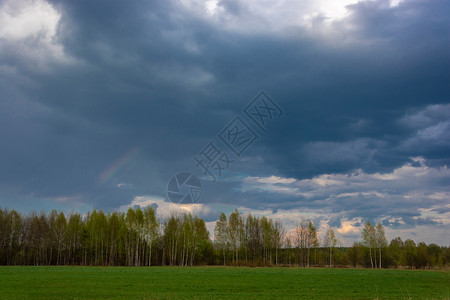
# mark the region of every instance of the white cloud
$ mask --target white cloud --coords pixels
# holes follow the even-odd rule
[[[60,16],[56,10],[47,2],[41,0],[29,1],[8,1],[4,2],[0,9],[0,38],[18,40],[33,36],[39,35],[47,41],[51,40],[56,34],[56,29]]]
[[[260,183],[277,184],[275,183],[287,184],[292,183],[296,181],[296,179],[292,178],[284,178],[276,176],[272,176],[268,177],[248,177],[244,179],[250,181],[255,181]]]
[[[138,196],[134,198],[130,204],[126,205],[120,206],[119,211],[126,212],[130,207],[139,206],[143,208],[149,206],[153,205],[157,206],[156,211],[159,217],[165,218],[175,214],[190,213],[196,215],[208,214],[212,210],[209,206],[200,203],[192,204],[176,204],[166,200],[165,198],[158,196],[148,196]]]
[[[401,3],[405,1],[406,0],[390,0],[390,6],[393,7],[399,6]]]
[[[319,176],[314,177],[311,181],[312,182],[320,186],[341,185],[346,183],[345,182],[341,180],[338,180],[334,179],[332,175],[324,174]]]
[[[446,166],[438,168],[428,166],[424,157],[412,157],[410,162],[388,173],[379,173],[371,174],[358,170],[349,174],[322,174],[311,179],[297,180],[273,176],[269,177],[248,177],[241,181],[243,194],[252,192],[258,195],[270,193],[274,195],[298,197],[299,201],[287,203],[293,208],[289,210],[277,210],[276,213],[268,212],[271,217],[280,217],[285,222],[292,225],[301,215],[313,216],[322,222],[341,223],[337,230],[340,234],[344,244],[351,245],[361,230],[361,220],[368,218],[380,221],[386,220],[391,227],[388,232],[388,238],[393,238],[403,233],[409,237],[413,236],[416,227],[421,226],[422,230],[427,226],[431,226],[437,231],[429,236],[421,235],[426,242],[449,243],[448,236],[442,235],[450,223],[449,205],[450,201],[450,187],[442,182],[450,182],[450,171]]]
[[[54,7],[44,0],[29,0],[11,1],[4,1],[0,6],[0,51],[4,55],[8,54],[26,61],[28,67],[40,71],[47,71],[49,68],[48,63],[52,62],[63,63],[71,63],[75,60],[65,54],[63,46],[58,40],[58,26],[61,15]]]
[[[278,37],[289,36],[310,35],[317,39],[321,39],[334,47],[349,44],[358,44],[371,45],[377,41],[362,37],[356,37],[355,33],[361,28],[351,20],[354,6],[362,2],[375,2],[368,0],[281,0],[277,1],[267,0],[179,0],[181,10],[185,10],[188,15],[195,16],[223,30],[251,35],[276,33]],[[377,3],[377,8],[388,9],[395,9],[405,0],[390,0]]]
[[[245,183],[242,188],[242,192],[248,191],[255,190],[271,192],[289,194],[295,194],[298,192],[298,188],[294,187],[286,186],[286,184],[290,184],[295,182],[296,180],[292,178],[283,178],[275,176],[268,177],[247,177],[243,179]]]
[[[133,187],[133,185],[129,183],[120,183],[116,185],[118,188],[125,189],[132,189]]]
[[[372,195],[381,198],[389,197],[389,193],[382,191],[399,190],[399,189],[407,193],[424,192],[434,188],[443,189],[442,191],[437,190],[433,190],[435,195],[446,195],[447,186],[437,186],[433,183],[437,183],[450,178],[450,171],[446,166],[438,168],[433,168],[426,165],[426,160],[422,157],[418,158],[412,158],[413,161],[420,162],[420,166],[413,166],[412,163],[408,163],[388,173],[378,173],[370,174],[358,169],[350,174],[324,174],[316,176],[311,179],[297,180],[292,180],[292,178],[270,177],[248,177],[243,180],[242,185],[242,190],[247,192],[252,190],[259,191],[267,191],[275,193],[284,193],[288,191],[292,192],[297,191],[296,194],[305,196],[304,191],[308,191],[309,196],[320,196],[327,197],[333,195],[337,195],[337,197],[356,197],[361,195],[368,196]]]
[[[250,213],[255,216],[266,216],[276,220],[280,220],[285,226],[288,232],[292,231],[298,221],[302,219],[312,219],[318,228],[319,235],[323,235],[329,224],[341,224],[335,227],[341,245],[350,246],[356,241],[360,241],[360,233],[367,218],[374,218],[376,222],[382,222],[386,224],[386,233],[388,241],[400,235],[404,239],[410,238],[418,242],[418,235],[420,240],[429,243],[450,243],[448,233],[450,222],[450,189],[446,186],[431,186],[429,182],[441,182],[445,180],[450,180],[450,171],[446,167],[440,168],[432,168],[427,166],[425,160],[421,157],[413,159],[423,164],[414,167],[409,163],[386,174],[366,174],[360,170],[350,175],[342,174],[325,174],[312,179],[298,180],[276,176],[262,177],[247,177],[242,182],[242,192],[248,192],[253,191],[277,194],[294,194],[319,201],[326,200],[329,205],[314,206],[309,202],[300,201],[296,203],[296,207],[289,209],[275,209],[269,208],[257,209],[239,205],[237,209],[244,215]],[[130,204],[120,207],[120,211],[125,211],[130,207],[137,205],[142,207],[157,204],[157,214],[163,219],[172,214],[190,213],[200,215],[223,212],[228,215],[236,206],[220,204],[203,204],[179,205],[166,201],[163,197],[153,196],[138,196]],[[399,206],[400,210],[409,209],[416,213],[413,217],[407,220],[397,212],[389,210],[393,206]],[[366,204],[379,206],[380,212],[377,216],[373,217],[370,211],[363,210]],[[355,208],[347,205],[352,201],[360,206],[355,212],[358,216],[351,216],[347,213]],[[325,178],[331,182],[337,182],[340,184],[317,184],[317,178]],[[207,222],[207,227],[213,237],[215,222]]]
[[[222,28],[230,30],[249,33],[279,31],[294,27],[306,27],[311,26],[315,19],[321,18],[328,23],[341,19],[347,16],[349,12],[346,7],[351,4],[355,4],[359,0],[311,0],[307,1],[293,0],[269,1],[253,0],[228,0],[224,1],[212,0],[208,1],[192,0],[184,0],[180,2],[182,6],[192,14],[196,15]]]
[[[385,231],[388,242],[392,239],[399,236],[404,240],[409,239],[413,239],[416,243],[423,242],[428,244],[433,243],[443,246],[450,246],[449,235],[449,227],[439,226],[440,227],[434,226],[432,227],[424,225],[419,225],[414,228],[410,228],[402,229],[397,228],[385,227]]]
[[[342,235],[353,234],[351,235],[356,235],[360,234],[362,228],[361,224],[362,220],[362,218],[354,218],[350,220],[346,219],[348,218],[345,218],[341,219],[341,227],[339,227],[336,231]],[[358,224],[360,225],[355,225]]]

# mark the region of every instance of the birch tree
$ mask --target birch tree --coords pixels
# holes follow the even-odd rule
[[[337,242],[336,236],[334,231],[332,227],[329,226],[325,234],[324,239],[324,246],[325,248],[329,248],[329,259],[329,265],[331,268],[332,264],[332,256],[333,248],[336,246]]]
[[[319,244],[317,234],[316,228],[310,219],[308,223],[307,234],[307,242],[306,244],[308,253],[307,254],[307,265],[309,268],[310,264],[310,249],[313,248],[317,248]]]
[[[379,251],[379,268],[382,268],[382,249],[386,248],[387,246],[387,241],[385,236],[385,232],[384,228],[381,223],[377,223],[375,230],[375,241]]]
[[[285,233],[285,229],[283,225],[280,221],[276,220],[274,224],[274,227],[272,232],[275,250],[275,262],[278,266],[279,262],[279,251],[281,250]]]
[[[369,248],[369,254],[371,266],[372,268],[376,268],[377,264],[376,263],[376,253],[375,251],[372,256],[372,253],[374,248],[376,248],[376,232],[375,228],[371,224],[369,220],[368,219],[362,231],[362,235],[363,245]]]
[[[144,215],[143,236],[148,248],[148,265],[150,266],[151,265],[152,255],[152,250],[154,241],[158,238],[158,233],[159,223],[156,217],[156,213],[154,208],[151,206],[149,206],[144,209],[143,213]]]
[[[226,251],[228,243],[229,243],[228,238],[228,228],[227,219],[226,215],[222,212],[219,218],[219,219],[216,223],[214,233],[214,242],[217,248],[221,250],[221,253],[223,257],[223,265],[227,264],[226,263]]]
[[[228,225],[229,237],[230,241],[233,251],[233,261],[237,262],[239,259],[239,250],[241,245],[240,244],[242,237],[243,231],[242,220],[240,216],[239,212],[237,209],[232,213],[230,215]]]

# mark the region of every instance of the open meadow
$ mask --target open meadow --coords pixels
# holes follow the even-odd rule
[[[265,268],[231,267],[74,267],[63,267],[1,266],[0,271],[0,295],[2,299],[86,299],[90,298],[113,299],[177,299],[181,298],[202,299],[222,299],[227,298],[260,299],[288,298],[319,299],[450,299],[450,271],[346,269],[269,267]]]

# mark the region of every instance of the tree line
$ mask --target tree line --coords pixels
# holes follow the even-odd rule
[[[338,247],[338,239],[334,229],[329,226],[321,237],[313,222],[307,219],[300,219],[293,230],[288,231],[280,221],[265,217],[257,217],[250,214],[242,215],[236,210],[228,216],[222,213],[215,225],[214,237],[212,241],[203,219],[191,214],[174,214],[164,219],[159,219],[153,207],[131,208],[126,212],[105,213],[100,210],[95,210],[83,216],[77,213],[66,214],[53,210],[49,214],[33,212],[25,216],[14,210],[0,209],[0,265],[82,265],[131,266],[172,265],[188,266],[197,265],[241,265],[258,266],[287,265],[308,267],[313,266],[337,266],[379,268],[435,268],[448,266],[450,262],[450,247],[444,247],[434,244],[416,243],[408,238],[405,242],[399,236],[388,243],[385,236],[384,227],[380,223],[373,225],[367,221],[361,233],[361,242],[355,242],[352,247]]]

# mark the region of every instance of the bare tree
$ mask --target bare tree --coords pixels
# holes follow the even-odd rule
[[[306,262],[308,238],[309,235],[308,230],[308,221],[303,218],[299,221],[297,221],[295,229],[295,241],[298,253],[299,261],[303,267],[304,265],[305,267]]]

